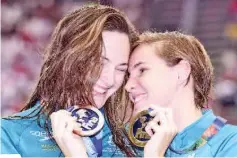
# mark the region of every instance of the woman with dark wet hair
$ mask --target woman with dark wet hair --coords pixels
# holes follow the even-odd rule
[[[134,156],[132,148],[127,143],[125,129],[121,126],[126,114],[129,105],[128,98],[123,87],[125,81],[131,47],[136,37],[136,33],[133,26],[129,21],[125,15],[115,8],[101,5],[90,5],[78,9],[65,16],[60,20],[55,29],[44,55],[44,60],[38,82],[30,98],[21,112],[7,118],[2,119],[1,136],[2,146],[1,154],[19,154],[23,157],[39,157],[76,156],[80,157],[95,156]],[[75,119],[67,109],[73,106],[80,108],[85,108],[88,104],[100,110],[104,115],[106,119],[103,129],[98,133],[90,137],[83,137],[74,129]]]

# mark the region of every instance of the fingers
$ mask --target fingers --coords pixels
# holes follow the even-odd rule
[[[148,136],[153,136],[155,132],[156,134],[157,130],[158,132],[160,127],[157,123],[157,122],[154,121],[150,121],[145,128],[145,131],[150,135]]]
[[[74,129],[73,132],[75,134],[81,136],[83,136],[82,131],[82,129],[80,128],[76,128],[78,129]]]
[[[150,106],[149,104],[149,111],[148,109],[150,116],[154,116],[152,117],[156,116],[158,111],[165,111],[165,108],[161,107],[158,105],[151,104]]]
[[[177,132],[177,128],[173,118],[172,109],[160,107],[156,105],[152,105],[149,107],[153,110],[148,110],[150,115],[154,117],[151,121],[149,121],[145,129],[147,133],[151,136],[150,140],[147,143],[144,148],[144,155],[145,157],[150,156],[155,157],[159,156],[164,156],[164,154]]]
[[[74,126],[74,122],[75,122],[74,118],[68,118],[65,123],[65,130],[66,132],[70,132],[70,134],[73,130]]]
[[[169,108],[167,108],[161,107],[157,105],[152,104],[148,107],[150,107],[148,111],[149,111],[149,115],[154,117],[152,121],[158,122],[160,124],[166,124],[171,122],[172,120],[173,122],[172,110]]]
[[[161,111],[159,112],[158,113],[160,120],[160,125],[163,126],[167,126],[168,128],[169,124],[170,120],[169,122],[166,114],[166,111]]]
[[[50,115],[52,129],[53,131],[53,136],[56,142],[60,148],[63,152],[65,156],[74,157],[78,157],[79,154],[81,158],[82,155],[87,156],[85,146],[81,136],[79,135],[81,131],[80,125],[76,122],[77,118],[78,117],[73,117],[71,116],[71,112],[69,112],[66,110],[60,110],[56,112],[55,112]],[[76,131],[75,133],[75,129],[77,129]]]
[[[155,123],[156,122],[150,121],[145,128],[145,130],[148,134],[149,136],[153,136],[152,126],[153,127]]]
[[[165,124],[169,123],[168,119],[172,118],[170,116],[169,118],[165,115],[167,115],[167,109],[165,108],[155,107],[157,108],[153,108],[153,109],[150,113],[149,111],[149,115],[153,116],[154,118],[151,120],[158,123],[156,124]]]
[[[58,138],[62,137],[65,133],[66,132],[72,133],[75,125],[76,123],[76,118],[71,116],[71,113],[65,110],[60,110],[56,112],[55,112],[50,115],[51,123],[53,132],[53,136],[56,138]]]
[[[74,125],[73,129],[73,133],[78,135],[83,136],[82,131],[83,133],[81,126],[82,125],[75,122]]]
[[[150,109],[152,109],[153,110],[148,110],[150,115],[154,117],[147,125],[145,129],[146,132],[151,136],[159,130],[163,130],[169,132],[177,134],[177,128],[174,122],[173,118],[172,109],[168,108],[159,107],[159,106],[152,104],[154,105],[150,105]]]
[[[159,111],[154,110],[153,113],[154,115],[155,113],[155,117],[149,122],[145,128],[145,131],[151,136],[159,130],[157,129],[163,128],[167,128],[169,127],[169,123],[168,119],[165,114],[165,110],[163,109],[159,109]]]

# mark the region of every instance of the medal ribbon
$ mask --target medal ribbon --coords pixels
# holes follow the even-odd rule
[[[89,137],[83,137],[83,140],[86,147],[88,156],[91,157],[101,157],[102,155],[102,136],[103,130],[101,130],[97,135]],[[99,138],[96,138],[97,137]]]
[[[193,145],[186,149],[182,150],[176,150],[171,147],[171,145],[170,144],[169,148],[171,151],[176,153],[177,154],[187,154],[189,152],[194,151],[203,146],[204,145],[214,137],[226,123],[226,120],[223,118],[218,116],[208,128],[204,131],[202,135]]]

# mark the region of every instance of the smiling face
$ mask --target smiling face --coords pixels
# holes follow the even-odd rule
[[[93,93],[92,91],[94,101],[97,107],[100,108],[102,107],[110,96],[119,89],[123,82],[128,66],[128,62],[130,50],[130,45],[128,36],[124,33],[122,33],[114,31],[104,31],[102,34],[103,42],[104,44],[102,52],[102,59],[103,67],[99,78],[95,84],[93,88]]]
[[[155,47],[151,44],[142,44],[135,49],[130,59],[129,64],[129,70],[130,76],[125,88],[129,93],[130,98],[134,105],[134,112],[136,113],[143,110],[148,108],[148,105],[153,104],[157,104],[161,106],[168,106],[175,94],[177,87],[177,74],[175,71],[175,67],[171,67],[167,66],[166,62],[159,57],[155,52]]]

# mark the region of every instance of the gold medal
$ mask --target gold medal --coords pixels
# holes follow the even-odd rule
[[[150,116],[148,110],[145,110],[139,113],[134,117],[132,119],[130,122],[129,127],[128,134],[129,138],[134,145],[138,147],[144,147],[147,142],[149,141],[150,137],[146,131],[145,132],[145,128],[147,124],[153,117]]]

